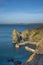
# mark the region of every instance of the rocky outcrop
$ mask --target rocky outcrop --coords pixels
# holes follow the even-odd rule
[[[20,34],[15,28],[12,33],[12,43],[19,43],[20,41]]]
[[[32,31],[28,30],[26,30],[22,32],[22,37],[24,41],[29,40],[30,32]]]
[[[43,52],[42,54],[43,50],[43,28],[40,28],[36,29],[26,30],[20,34],[17,30],[14,29],[12,36],[14,43],[20,43],[15,45],[17,46],[15,47],[19,48],[19,46],[22,46],[26,44],[30,44],[29,43],[33,45],[36,45],[36,48],[34,52],[33,53],[33,54],[29,59],[28,58],[29,62],[25,62],[25,63],[21,65],[43,65],[43,61],[42,63],[43,59]],[[32,49],[30,48],[27,49],[27,47],[24,47],[28,50],[30,51],[34,51]],[[20,44],[21,40],[20,38],[22,38],[24,41],[21,43]],[[38,55],[37,53],[38,51]],[[32,42],[33,42],[33,43],[32,44]],[[33,60],[33,61],[32,62],[32,60]]]
[[[12,43],[19,43],[23,41],[29,40],[30,30],[26,30],[21,33],[19,32],[15,29],[14,29],[12,33]]]
[[[26,62],[20,65],[43,65],[43,54],[36,54],[33,61],[31,62],[26,63]]]
[[[32,41],[33,41],[37,42],[43,38],[43,28],[39,28],[37,29],[32,29],[31,32],[29,39]]]
[[[28,41],[29,40],[35,42],[33,41],[38,42],[42,37],[43,39],[43,28],[37,28],[39,29],[34,29],[26,30],[21,33],[19,32],[15,29],[13,30],[12,35],[12,39],[14,43],[19,43],[23,38],[24,41]]]
[[[8,58],[8,60],[9,64],[10,62],[14,64],[12,65],[21,65],[23,63],[21,61],[12,59],[13,58]]]

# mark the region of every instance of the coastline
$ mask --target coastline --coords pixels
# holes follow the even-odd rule
[[[27,62],[20,64],[23,65],[43,65],[43,54],[36,54],[33,61],[31,62],[25,63]]]

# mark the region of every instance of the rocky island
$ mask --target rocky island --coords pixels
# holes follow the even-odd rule
[[[25,47],[26,51],[29,51],[33,53],[26,62],[21,65],[43,65],[43,28],[38,28],[36,29],[29,29],[22,32],[21,33],[19,32],[15,29],[13,30],[12,37],[12,43],[15,44],[15,47],[18,48],[24,45],[27,45]],[[29,44],[36,46],[36,49],[33,49],[29,48]]]

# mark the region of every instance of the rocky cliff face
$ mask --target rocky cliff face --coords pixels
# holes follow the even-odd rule
[[[39,28],[37,29],[32,29],[31,32],[29,39],[32,41],[38,42],[39,41],[43,38],[43,28]]]
[[[12,43],[19,43],[20,39],[20,34],[15,28],[12,33]]]
[[[40,45],[37,45],[36,49],[37,48],[38,51],[38,47],[39,46],[41,46],[41,43],[43,47],[43,28],[39,28],[37,29],[26,30],[20,34],[15,28],[12,34],[12,38],[14,42],[15,44],[16,42],[16,44],[21,42],[20,37],[21,36],[24,41],[29,41],[27,40],[34,42],[40,42],[38,41],[42,40],[42,44],[41,42]],[[26,61],[24,64],[21,65],[43,65],[43,54],[36,54],[33,60],[33,61],[27,63]],[[23,41],[23,43],[24,43],[24,42]],[[42,50],[43,52],[43,49]],[[40,52],[38,52],[38,53],[39,53]]]
[[[20,64],[23,65],[43,65],[43,54],[36,54],[33,61],[31,62]]]
[[[24,41],[29,40],[29,36],[31,31],[30,30],[26,30],[22,32],[22,37]]]
[[[30,41],[33,41],[34,42],[35,41],[35,42],[38,42],[41,38],[43,38],[43,28],[38,28],[38,29],[31,29],[31,30],[26,30],[22,32],[21,34],[15,29],[13,30],[13,32],[12,32],[12,40],[13,40],[13,42],[15,42],[15,43],[19,43],[21,39],[20,38],[22,37],[22,38],[24,41],[30,40]],[[20,37],[20,36],[22,36]]]

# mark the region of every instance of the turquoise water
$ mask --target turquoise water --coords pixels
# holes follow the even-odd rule
[[[12,63],[7,62],[8,57],[9,58],[13,58],[15,60],[20,60],[21,62],[25,62],[28,58],[30,55],[30,53],[25,51],[24,47],[22,47],[19,49],[17,49],[13,46],[12,41],[12,32],[14,29],[15,28],[19,31],[21,32],[27,29],[33,28],[37,28],[41,26],[38,26],[34,25],[36,26],[30,25],[0,25],[0,65],[15,65]]]

